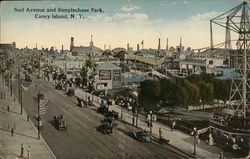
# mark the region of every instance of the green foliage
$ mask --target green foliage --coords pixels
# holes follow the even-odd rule
[[[139,95],[139,103],[144,107],[148,107],[160,103],[164,106],[183,106],[187,105],[212,104],[215,99],[219,99],[224,101],[228,100],[229,95],[230,91],[230,87],[231,81],[216,80],[213,75],[203,74],[201,75],[193,75],[188,77],[184,79],[173,79],[171,80],[167,79],[163,79],[159,81],[150,81],[148,80],[141,83]]]
[[[214,98],[214,88],[212,84],[210,83],[204,82],[206,81],[201,81],[199,84],[200,91],[200,95],[201,101],[203,105],[207,104],[211,104],[209,103],[213,102]]]
[[[80,75],[82,79],[82,86],[86,86],[87,84],[87,73],[88,71],[86,67],[82,67],[81,72],[80,70]]]

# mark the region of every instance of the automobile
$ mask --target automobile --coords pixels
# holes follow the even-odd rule
[[[115,121],[114,121],[112,117],[107,117],[105,118],[103,119],[105,120],[101,120],[102,125],[103,124],[107,123],[111,124],[115,127],[119,124]]]
[[[107,122],[105,123],[103,123],[100,125],[99,126],[97,129],[98,129],[98,131],[102,132],[104,134],[110,134],[108,133],[112,134],[112,132],[114,125],[111,124]]]
[[[112,99],[108,99],[107,102],[108,105],[112,105],[113,104],[113,100]]]
[[[58,116],[54,116],[54,120],[55,126],[58,130],[67,130],[67,122],[64,120],[62,115]]]
[[[102,103],[99,108],[97,110],[98,113],[105,114],[108,112],[108,107],[106,105],[102,105]]]
[[[32,82],[32,80],[30,76],[26,74],[25,77],[25,81],[28,82]]]
[[[107,117],[111,117],[115,119],[118,119],[119,117],[119,113],[113,110],[111,111],[107,111],[105,115]]]
[[[144,142],[146,143],[151,142],[151,133],[145,130],[143,131],[141,131],[133,132],[133,137],[139,141]]]
[[[60,90],[62,90],[62,85],[61,84],[57,84],[55,87],[55,89]]]
[[[66,94],[69,96],[71,96],[75,95],[75,91],[74,88],[68,88],[68,90]]]

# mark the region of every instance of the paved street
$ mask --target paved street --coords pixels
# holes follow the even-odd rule
[[[193,154],[194,149],[193,142],[193,138],[192,136],[177,130],[171,131],[170,127],[158,122],[154,122],[153,125],[152,132],[154,136],[159,137],[159,128],[162,128],[162,136],[167,139],[170,139],[170,145],[172,145],[178,148],[182,151],[186,152],[189,154]],[[229,157],[240,157],[230,152],[225,152],[220,148],[216,146],[210,146],[202,140],[201,142],[196,148],[197,153],[197,157],[205,158],[208,156],[212,158],[218,158],[220,152],[223,152],[224,156]],[[125,109],[123,107],[121,111],[121,107],[116,105],[112,105],[111,107],[110,105],[110,110],[114,110],[120,113],[122,112],[122,120],[123,120],[128,123],[132,123],[132,115],[131,111],[128,111]],[[147,127],[146,123],[146,119],[144,116],[140,115],[139,114],[138,127],[145,129],[149,131],[149,127]],[[81,91],[83,90],[77,89],[77,95],[86,100],[88,96],[92,96],[88,93]],[[100,105],[96,101],[100,101],[99,97],[93,96],[96,105],[96,106]],[[205,117],[207,113],[204,113],[199,116],[206,118],[207,117]],[[199,115],[195,115],[196,119]],[[190,112],[186,114],[190,115]]]
[[[53,86],[47,82],[33,78],[33,84],[26,93],[24,90],[24,108],[29,114],[34,115],[37,110],[36,96],[39,91],[45,94],[49,101],[49,106],[47,111],[43,118],[43,126],[42,135],[45,140],[57,158],[63,159],[78,158],[158,158],[189,158],[189,156],[168,145],[161,145],[154,141],[148,144],[140,142],[130,137],[128,133],[136,129],[129,125],[119,122],[118,127],[114,129],[112,135],[105,135],[97,131],[96,128],[104,117],[100,114],[97,113],[95,109],[79,108],[76,104],[77,101],[75,97],[68,97],[61,91],[55,90]],[[53,124],[53,116],[62,114],[69,124],[68,131],[58,131]],[[39,83],[38,89],[34,88],[36,83]],[[33,123],[36,123],[36,119],[32,118]]]
[[[5,92],[5,99],[0,100],[0,159],[14,159],[21,158],[21,143],[23,146],[23,157],[28,159],[28,156],[33,159],[53,159],[54,157],[52,153],[49,150],[46,144],[41,140],[37,140],[37,132],[33,124],[27,121],[27,116],[25,111],[23,111],[23,115],[21,115],[20,110],[20,104],[15,100],[14,102],[14,97],[10,95],[9,88],[3,85],[2,80],[0,80],[0,92]],[[11,128],[15,128],[14,129],[13,137],[11,134]],[[7,108],[9,105],[9,113]]]

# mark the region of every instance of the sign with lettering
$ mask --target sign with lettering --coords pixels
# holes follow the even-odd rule
[[[100,70],[99,73],[99,79],[102,80],[111,80],[111,70]]]
[[[121,79],[121,75],[120,70],[114,70],[113,73],[113,80],[116,81],[120,81]]]

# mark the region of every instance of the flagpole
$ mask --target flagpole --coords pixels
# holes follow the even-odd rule
[[[40,91],[37,95],[38,103],[38,140],[40,140],[40,114],[39,109],[40,95]]]

